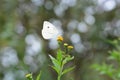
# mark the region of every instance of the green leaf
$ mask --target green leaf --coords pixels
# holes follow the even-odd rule
[[[76,67],[72,67],[65,69],[62,73],[62,75],[68,72],[69,72],[75,68]]]
[[[59,75],[59,69],[58,69],[54,66],[50,66],[56,71]]]
[[[51,60],[52,60],[53,65],[54,63],[55,70],[60,70],[61,63],[53,57],[50,55],[49,55]]]
[[[37,76],[36,80],[40,80],[41,74],[41,70],[40,72]]]
[[[120,60],[120,56],[119,51],[114,50],[110,52],[111,54],[109,58],[110,59],[118,60],[119,61]]]
[[[67,62],[73,60],[74,59],[74,55],[72,58],[69,54],[66,58],[65,56],[65,60],[64,58],[62,66],[63,65],[67,63]]]
[[[113,65],[109,65],[105,63],[101,64],[103,65],[96,64],[92,65],[92,68],[95,68],[97,72],[98,71],[99,71],[101,75],[105,74],[111,77],[112,77],[113,74],[115,70],[114,71]]]

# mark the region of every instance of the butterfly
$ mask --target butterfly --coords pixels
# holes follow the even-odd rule
[[[43,38],[45,39],[49,39],[53,38],[59,34],[59,32],[57,28],[51,23],[47,21],[44,21],[43,25],[42,34]]]

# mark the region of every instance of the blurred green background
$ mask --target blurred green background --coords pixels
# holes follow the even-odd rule
[[[44,40],[41,34],[41,30],[43,26],[43,22],[45,21],[49,21],[52,23],[63,33],[64,41],[74,46],[74,50],[72,51],[71,55],[75,56],[75,61],[74,59],[73,63],[76,67],[74,70],[64,76],[63,75],[63,80],[76,80],[113,80],[108,77],[99,75],[99,73],[90,68],[91,65],[95,63],[99,63],[106,60],[106,58],[109,54],[108,55],[108,51],[113,49],[114,47],[108,43],[107,44],[107,40],[112,40],[117,38],[120,37],[120,0],[0,0],[0,80],[25,80],[25,74],[32,72],[34,77],[41,71],[42,71],[42,80],[56,80],[57,76],[57,75],[50,67],[51,62],[49,58],[48,54],[55,54],[56,52],[57,46],[58,46],[56,41],[54,40]]]

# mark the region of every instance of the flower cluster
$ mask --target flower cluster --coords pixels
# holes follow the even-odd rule
[[[66,53],[74,48],[73,47],[73,46],[70,45],[66,43],[64,43],[64,47],[66,51],[65,50]],[[61,45],[63,41],[64,40],[62,36],[58,36],[57,39],[59,45],[61,46]]]

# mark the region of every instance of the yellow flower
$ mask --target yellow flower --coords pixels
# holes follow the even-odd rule
[[[28,73],[30,74],[26,74],[25,77],[27,78],[32,76],[32,74]]]
[[[73,46],[68,46],[68,49],[73,49]]]
[[[58,36],[57,39],[57,41],[63,41],[63,37],[62,36]]]

